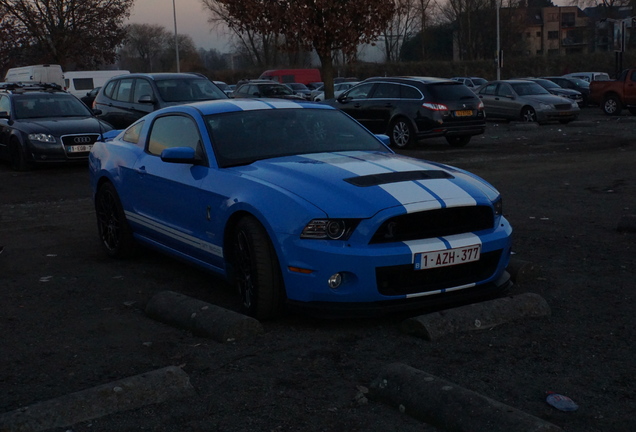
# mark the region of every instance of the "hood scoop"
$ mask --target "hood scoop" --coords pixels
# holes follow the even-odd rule
[[[368,175],[348,178],[344,179],[347,182],[355,186],[362,187],[378,186],[379,185],[391,183],[422,180],[441,179],[450,179],[454,178],[452,175],[445,171],[439,170],[421,170],[417,171],[394,172]]]

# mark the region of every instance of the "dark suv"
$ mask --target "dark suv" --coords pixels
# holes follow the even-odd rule
[[[227,95],[209,79],[202,75],[191,73],[142,73],[122,75],[112,78],[101,88],[93,103],[93,108],[101,110],[100,118],[110,123],[117,129],[125,128],[141,117],[155,110],[170,106],[205,100],[222,99],[228,99]]]
[[[392,147],[405,148],[414,144],[418,139],[444,136],[450,145],[459,147],[468,144],[472,136],[484,133],[486,123],[483,103],[468,87],[456,81],[446,79],[427,77],[380,77],[368,79],[342,94],[336,99],[325,102],[340,109],[350,115],[374,133],[389,135]]]

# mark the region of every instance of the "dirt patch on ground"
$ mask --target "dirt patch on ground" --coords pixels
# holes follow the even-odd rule
[[[142,312],[147,301],[158,292],[170,290],[238,311],[238,298],[221,280],[150,251],[131,261],[111,261],[98,247],[86,167],[67,167],[15,173],[0,165],[0,243],[6,247],[0,258],[3,340],[0,361],[0,413],[171,365],[181,366],[188,375],[197,395],[114,414],[59,429],[81,432],[149,430],[167,431],[436,431],[395,407],[359,397],[386,365],[399,361],[575,432],[636,431],[634,298],[636,257],[636,234],[616,230],[621,217],[636,214],[636,117],[603,117],[597,108],[586,108],[577,123],[534,126],[489,122],[487,132],[462,149],[451,148],[442,140],[431,140],[405,154],[460,166],[487,179],[504,194],[504,210],[513,227],[515,258],[534,263],[536,273],[513,288],[510,294],[537,293],[549,303],[552,316],[509,323],[488,330],[454,334],[431,342],[400,333],[399,324],[412,314],[360,320],[322,320],[293,315],[264,324],[264,334],[245,340],[221,344],[151,320]],[[544,402],[547,390],[567,395],[581,406],[576,412],[560,412]]]

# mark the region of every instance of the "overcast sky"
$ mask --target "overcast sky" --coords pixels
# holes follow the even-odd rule
[[[200,0],[174,0],[176,7],[177,28],[178,34],[187,34],[192,38],[196,47],[208,49],[213,48],[222,53],[229,52],[231,48],[227,47],[227,41],[222,34],[218,34],[216,30],[210,31],[211,27],[207,22],[209,13],[204,9]],[[157,24],[163,26],[170,32],[174,32],[173,0],[139,0],[135,0],[129,22],[143,24]]]

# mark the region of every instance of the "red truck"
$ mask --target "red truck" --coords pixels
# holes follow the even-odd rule
[[[636,69],[627,69],[622,72],[617,80],[603,81],[594,81],[590,82],[590,93],[589,100],[600,105],[599,106],[606,115],[618,115],[623,108],[627,108],[632,115],[636,115]]]

